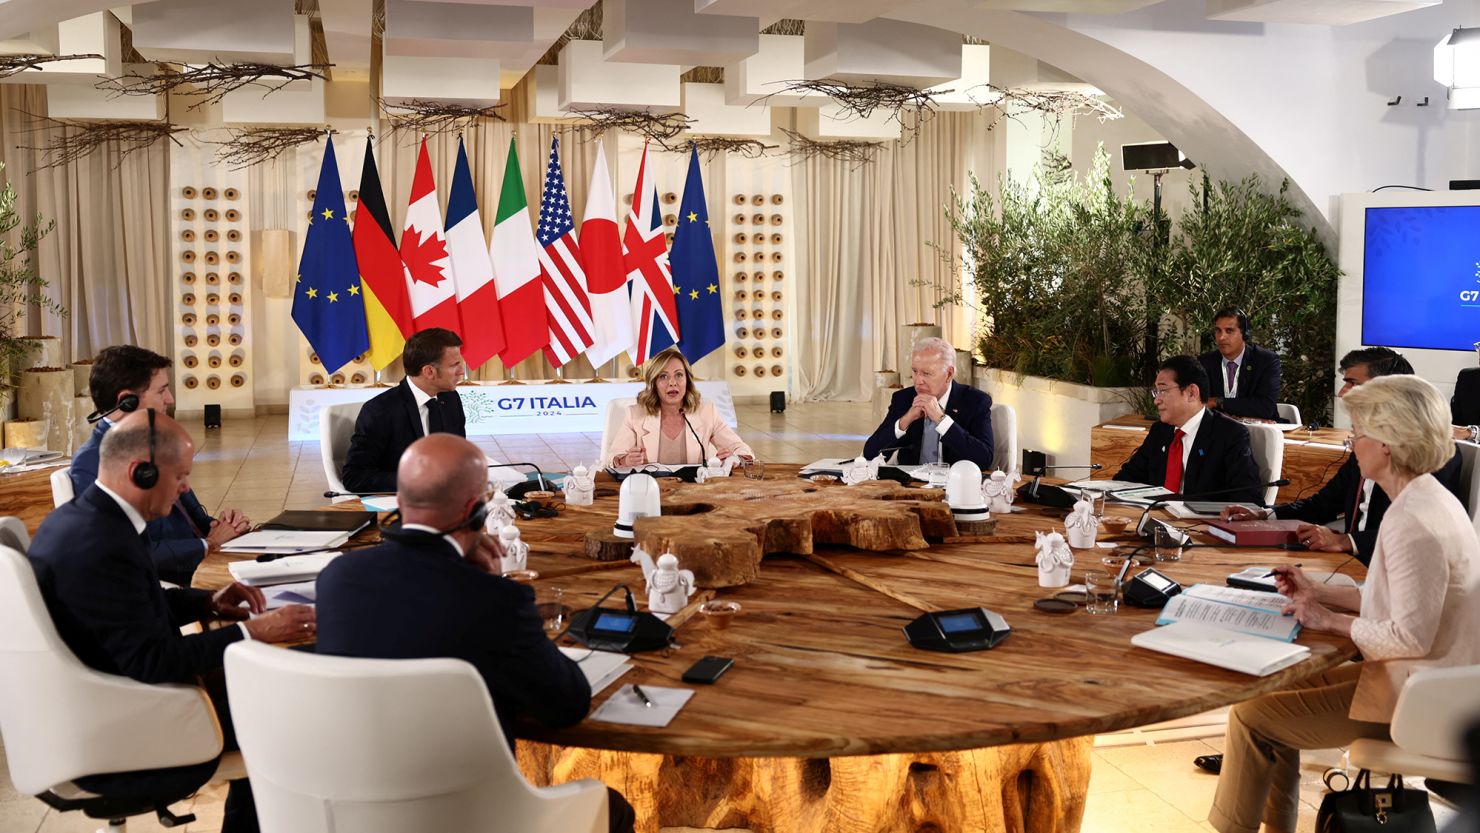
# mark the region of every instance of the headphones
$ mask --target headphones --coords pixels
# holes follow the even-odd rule
[[[431,532],[423,530],[407,530],[401,527],[401,514],[399,509],[391,513],[380,529],[382,537],[403,543],[419,543],[431,538],[436,538],[463,530],[481,530],[485,524],[490,510],[485,500],[479,499],[472,507],[466,517],[448,529]]]
[[[1234,307],[1223,311],[1223,314],[1217,317],[1227,317],[1230,315],[1235,317],[1243,338],[1247,342],[1252,340],[1252,331],[1248,315],[1240,308]]]
[[[144,490],[150,490],[156,486],[159,481],[160,471],[155,461],[156,444],[155,421],[155,409],[147,408],[148,428],[149,460],[134,467],[130,474],[131,482],[138,488]],[[134,407],[137,407],[137,397],[130,395],[134,401]],[[124,403],[120,402],[120,409]]]
[[[118,402],[113,408],[107,411],[95,411],[86,418],[89,423],[95,423],[116,412],[130,413],[137,410],[140,402],[138,394],[126,393],[119,397]]]

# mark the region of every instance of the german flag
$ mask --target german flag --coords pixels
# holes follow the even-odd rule
[[[364,302],[370,342],[369,357],[374,369],[380,370],[400,356],[407,338],[413,333],[412,312],[403,266],[384,199],[382,186],[374,158],[372,140],[367,137],[357,211],[353,231],[353,244],[364,292]]]

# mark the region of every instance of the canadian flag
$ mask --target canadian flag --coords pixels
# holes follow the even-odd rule
[[[443,224],[426,144],[424,139],[420,148],[401,240],[400,251],[410,297],[414,328],[418,331],[434,327],[445,328],[461,334],[455,284],[449,269],[450,262],[443,230]]]

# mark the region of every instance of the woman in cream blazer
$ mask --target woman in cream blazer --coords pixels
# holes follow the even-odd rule
[[[745,459],[754,459],[754,453],[723,420],[712,403],[702,401],[687,360],[676,347],[669,347],[655,355],[643,366],[644,390],[637,396],[637,404],[630,407],[626,419],[613,441],[607,466],[631,467],[659,463],[670,465],[701,465],[712,457],[722,460],[737,455]]]
[[[1286,611],[1310,629],[1349,636],[1364,660],[1329,670],[1284,689],[1235,706],[1229,714],[1222,771],[1208,822],[1221,833],[1256,833],[1262,820],[1267,832],[1294,833],[1299,799],[1299,750],[1340,747],[1358,738],[1387,739],[1397,697],[1406,679],[1419,669],[1480,664],[1480,547],[1470,518],[1457,499],[1431,475],[1455,453],[1445,401],[1431,384],[1411,374],[1376,378],[1344,397],[1353,425],[1353,449],[1363,477],[1375,481],[1393,500],[1380,528],[1364,587],[1340,587],[1314,582],[1296,566],[1274,567],[1279,592],[1291,599]]]

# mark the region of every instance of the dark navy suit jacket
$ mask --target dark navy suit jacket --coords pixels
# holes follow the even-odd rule
[[[1311,496],[1274,507],[1277,518],[1299,520],[1315,524],[1326,524],[1342,516],[1346,517],[1345,533],[1351,536],[1356,548],[1356,558],[1365,565],[1369,564],[1372,557],[1379,528],[1391,501],[1380,485],[1375,485],[1368,506],[1365,530],[1358,530],[1352,524],[1353,512],[1359,500],[1358,490],[1361,482],[1360,470],[1355,455],[1350,455],[1332,478]],[[1449,462],[1433,474],[1444,487],[1459,497],[1461,460],[1457,451]]]
[[[1279,400],[1282,366],[1278,355],[1271,351],[1246,342],[1243,362],[1238,371],[1238,397],[1225,398],[1226,362],[1217,350],[1204,354],[1198,358],[1210,378],[1209,396],[1219,399],[1219,409],[1231,415],[1273,420],[1278,420],[1277,405]]]
[[[400,384],[379,394],[365,403],[359,414],[343,468],[341,479],[348,490],[358,492],[394,492],[396,488],[396,471],[401,456],[410,444],[423,435],[420,412],[408,380],[403,379]],[[443,411],[444,431],[465,437],[465,418],[460,397],[455,390],[439,394],[437,398]]]
[[[1451,401],[1452,424],[1466,426],[1473,424],[1480,424],[1480,368],[1466,368],[1461,370],[1457,376]]]
[[[984,472],[993,465],[994,441],[990,415],[993,400],[989,395],[975,388],[952,381],[945,410],[954,423],[940,438],[940,460],[951,464],[963,459],[974,461]],[[864,456],[871,459],[885,449],[903,446],[895,458],[901,465],[918,465],[924,425],[923,418],[911,423],[903,437],[895,438],[895,424],[910,408],[917,394],[913,387],[906,387],[894,393],[886,418],[865,443]],[[1014,461],[999,461],[999,466],[1011,466]]]
[[[552,726],[572,725],[583,719],[590,705],[591,690],[579,666],[560,652],[543,631],[530,588],[471,566],[442,537],[427,533],[410,543],[390,541],[364,551],[348,553],[334,560],[317,579],[317,652],[342,656],[395,659],[448,657],[465,660],[474,666],[485,681],[506,739],[513,750],[515,720],[524,713]]]
[[[1216,496],[1217,500],[1262,503],[1263,491],[1251,450],[1248,429],[1232,418],[1213,410],[1205,410],[1184,469],[1180,493],[1191,496],[1228,489],[1236,490]],[[1175,427],[1159,421],[1152,425],[1144,442],[1114,477],[1118,480],[1161,486],[1165,483],[1168,449],[1174,438]]]
[[[54,510],[40,526],[28,553],[49,611],[62,639],[85,665],[106,673],[123,675],[145,683],[194,683],[199,675],[222,668],[225,647],[244,637],[239,627],[227,627],[186,636],[178,628],[209,616],[210,592],[183,588],[162,589],[147,543],[148,532],[138,534],[120,505],[94,484],[70,502]]]
[[[194,572],[207,553],[203,535],[208,534],[213,520],[192,491],[186,491],[169,515],[148,522],[150,553],[162,579],[183,586],[189,586]],[[106,419],[98,422],[87,442],[74,454],[69,473],[75,495],[81,495],[97,480],[100,444],[111,425]]]

